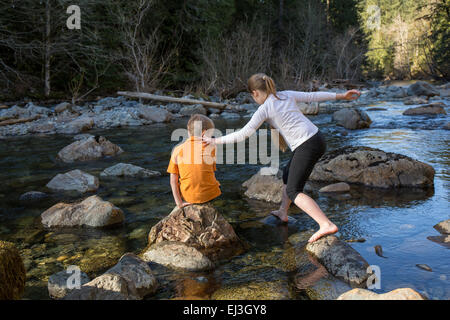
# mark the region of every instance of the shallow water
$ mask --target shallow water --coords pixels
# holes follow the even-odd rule
[[[115,229],[93,230],[88,228],[47,230],[40,225],[40,213],[59,201],[72,201],[82,197],[75,194],[55,195],[38,207],[25,207],[18,202],[19,195],[31,190],[46,191],[45,184],[57,174],[78,168],[97,176],[102,170],[119,162],[129,163],[165,173],[171,149],[177,142],[169,141],[173,129],[185,126],[187,120],[178,120],[170,124],[89,132],[103,135],[126,151],[117,157],[81,163],[65,164],[56,160],[57,151],[74,141],[71,136],[18,137],[0,141],[0,239],[14,242],[21,251],[27,271],[27,286],[24,299],[48,299],[47,284],[48,276],[70,265],[77,265],[92,278],[116,263],[124,252],[140,252],[147,245],[147,236],[151,226],[169,213],[174,205],[170,189],[168,175],[147,180],[133,179],[100,180],[99,196],[123,209],[127,218],[124,225]],[[350,131],[346,135],[331,122],[331,113],[311,117],[325,135],[329,150],[348,145],[362,145],[403,154],[432,165],[436,171],[434,190],[377,190],[353,186],[349,195],[327,196],[312,192],[319,205],[340,228],[339,237],[343,239],[365,238],[363,243],[354,242],[350,243],[371,265],[379,265],[381,272],[381,293],[400,287],[410,287],[433,299],[450,299],[450,256],[447,248],[426,238],[440,234],[432,228],[436,223],[449,218],[450,163],[449,132],[442,129],[449,116],[422,116],[408,117],[401,114],[408,107],[399,102],[379,102],[362,108],[384,107],[388,110],[367,111],[373,122],[370,129]],[[260,222],[276,205],[246,199],[239,185],[259,170],[259,165],[223,165],[218,165],[217,177],[221,184],[223,195],[213,203],[234,227],[238,235],[250,245],[250,250],[208,273],[177,273],[158,266],[152,266],[160,283],[159,291],[152,299],[192,296],[208,297],[218,289],[229,290],[249,286],[255,291],[278,292],[285,290],[288,297],[295,299],[306,299],[304,291],[296,289],[293,280],[299,269],[289,263],[288,237],[297,233],[308,235],[316,226],[308,216],[294,207],[290,211],[296,222],[288,226],[264,224]],[[247,119],[229,121],[215,120],[218,129],[243,127]],[[386,259],[376,256],[374,245],[381,245]],[[428,264],[434,271],[430,272],[418,268],[415,264]],[[281,155],[282,164],[288,160],[289,153]]]

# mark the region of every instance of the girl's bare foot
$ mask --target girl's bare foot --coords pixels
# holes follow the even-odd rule
[[[286,212],[281,210],[274,210],[276,211],[272,211],[271,214],[275,216],[280,219],[280,220],[284,222],[288,222],[288,216]]]
[[[320,228],[317,232],[312,235],[308,241],[310,243],[315,241],[326,235],[333,234],[337,232],[338,230],[337,226],[332,223],[320,227]]]

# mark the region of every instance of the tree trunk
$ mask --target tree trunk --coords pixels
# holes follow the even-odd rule
[[[44,67],[44,93],[47,98],[50,94],[51,89],[50,82],[50,60],[51,56],[50,31],[50,7],[49,0],[46,0],[46,7],[45,11],[46,15],[46,19],[45,40],[45,47],[44,60],[45,58]]]
[[[178,98],[173,97],[156,95],[147,93],[137,92],[128,92],[118,91],[117,94],[131,97],[147,99],[152,100],[168,102],[172,102],[184,104],[201,104],[205,107],[217,108],[221,110],[225,109],[227,105],[223,103],[219,103],[203,101],[199,100]]]

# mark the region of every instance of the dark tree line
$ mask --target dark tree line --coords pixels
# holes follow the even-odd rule
[[[310,89],[315,80],[325,81],[335,79],[359,80],[375,74],[382,78],[391,72],[391,65],[380,63],[370,52],[374,43],[371,31],[364,28],[364,11],[370,1],[346,0],[335,1],[329,0],[132,0],[128,1],[112,0],[1,0],[0,5],[0,98],[43,97],[71,98],[74,102],[87,96],[113,93],[119,89],[126,89],[152,92],[158,90],[183,91],[230,96],[244,89],[247,77],[255,72],[265,72],[274,76],[281,87]],[[426,17],[432,36],[424,39],[421,63],[424,67],[421,74],[448,78],[448,3],[442,0],[428,9]],[[65,24],[69,15],[66,11],[70,5],[78,5],[81,10],[81,30],[69,30]],[[386,53],[380,58],[388,62],[391,44],[384,44]],[[389,7],[386,0],[386,9],[400,12],[401,8]],[[403,67],[406,61],[395,62]],[[412,19],[412,14],[404,19]]]

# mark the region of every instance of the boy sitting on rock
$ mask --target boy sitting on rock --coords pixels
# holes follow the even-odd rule
[[[177,207],[181,208],[191,204],[198,204],[207,202],[217,197],[221,194],[220,185],[215,176],[216,165],[215,160],[215,149],[210,146],[206,146],[201,139],[205,135],[211,136],[214,128],[214,122],[209,118],[200,114],[193,114],[189,120],[187,126],[189,137],[185,142],[174,148],[167,171],[170,175],[170,182],[172,191]]]

